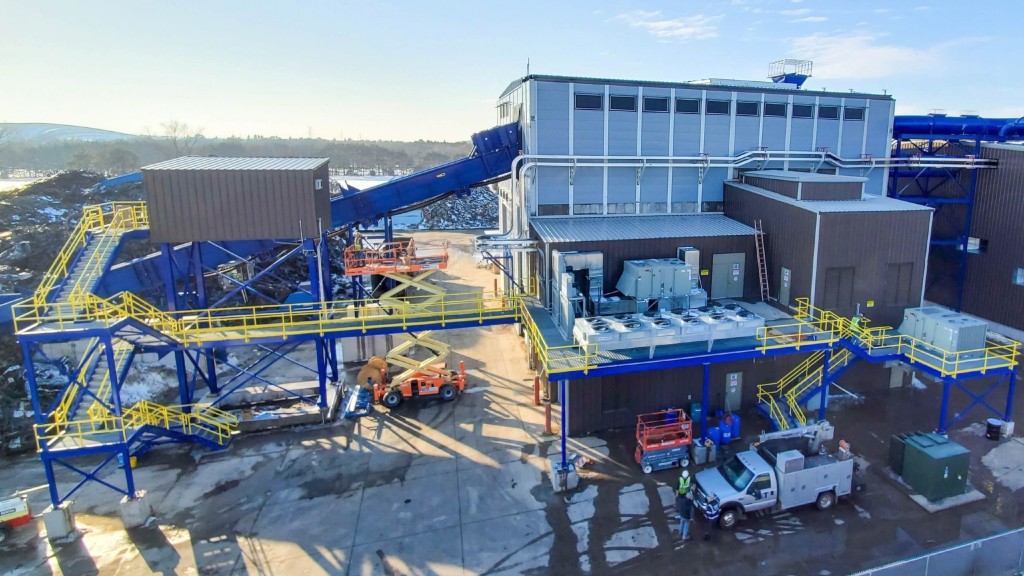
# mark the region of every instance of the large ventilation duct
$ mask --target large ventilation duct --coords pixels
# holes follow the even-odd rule
[[[984,118],[973,116],[950,117],[942,115],[926,115],[922,116],[898,116],[894,117],[893,138],[930,135],[939,136],[954,136],[998,140],[1024,140],[1024,118]]]

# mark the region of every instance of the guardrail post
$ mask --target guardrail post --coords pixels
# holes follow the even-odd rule
[[[551,413],[552,409],[550,400],[544,404],[544,412],[545,416],[544,421],[544,434],[549,435],[553,434],[551,423]]]
[[[540,397],[540,377],[535,375],[534,380],[534,406],[541,406]]]

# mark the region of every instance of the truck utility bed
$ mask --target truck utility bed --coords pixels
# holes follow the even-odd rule
[[[780,451],[774,454],[775,468],[778,481],[778,499],[783,509],[813,503],[822,492],[833,491],[837,497],[847,495],[851,492],[854,467],[854,462],[852,458],[841,460],[830,454],[820,454],[805,456],[797,450]]]

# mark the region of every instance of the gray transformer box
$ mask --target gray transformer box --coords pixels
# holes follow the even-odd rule
[[[905,309],[903,321],[898,329],[899,333],[914,337],[938,349],[951,352],[961,352],[985,349],[988,326],[985,321],[959,314],[937,305]]]
[[[267,158],[182,157],[143,167],[142,172],[150,222],[150,241],[154,243],[176,242],[316,238],[320,225],[326,230],[331,228],[330,184],[327,158]]]

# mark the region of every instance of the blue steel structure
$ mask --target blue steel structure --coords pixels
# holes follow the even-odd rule
[[[310,238],[161,244],[157,253],[114,266],[125,242],[149,238],[145,207],[112,205],[92,211],[100,226],[81,230],[80,245],[71,243],[63,276],[15,309],[17,334],[23,353],[27,383],[35,415],[39,448],[54,506],[68,499],[88,482],[96,482],[132,498],[136,492],[129,459],[160,443],[190,441],[213,448],[224,448],[230,439],[230,415],[215,409],[218,401],[247,383],[275,384],[261,375],[277,361],[297,363],[286,355],[302,342],[315,342],[316,368],[304,367],[318,376],[318,396],[298,398],[326,409],[326,384],[338,380],[337,338],[406,332],[406,325],[376,317],[356,322],[332,316],[326,306],[332,300],[327,235],[383,220],[386,237],[392,236],[391,216],[506,177],[519,150],[519,125],[509,123],[471,136],[475,148],[468,157],[359,191],[347,189],[331,200],[331,227]],[[179,407],[158,406],[144,401],[132,407],[121,406],[121,389],[133,359],[141,352],[173,355],[177,374]],[[66,374],[67,383],[49,407],[41,404],[34,359],[44,355],[43,344],[85,342],[79,364]],[[258,280],[285,281],[276,273],[283,264],[305,258],[310,283],[298,305],[287,306],[258,289]],[[417,330],[447,329],[513,322],[509,315],[455,312],[417,323]],[[240,321],[230,307],[248,294],[283,305],[264,307],[267,316]],[[228,361],[223,349],[241,345],[258,347],[265,355],[245,366]],[[124,463],[124,485],[116,486],[98,476],[112,462]],[[54,469],[61,466],[79,475],[80,481],[69,490],[60,492]],[[296,333],[266,331],[262,327],[287,316],[300,325]],[[207,291],[206,278],[215,278],[233,287],[213,302]],[[254,273],[240,280],[220,268],[227,263],[248,263]],[[98,188],[140,180],[138,173],[102,181]],[[204,386],[218,398],[209,405],[196,405],[197,393]],[[160,310],[134,295],[149,293],[166,303]],[[303,328],[303,313],[321,320],[313,329]],[[132,225],[116,229],[110,224],[131,213]],[[71,461],[97,456],[102,458],[87,468]],[[197,331],[195,337],[168,329],[186,325]],[[210,332],[233,322],[241,327],[235,336],[230,328]]]
[[[931,168],[923,167],[919,169],[894,169],[890,171],[889,197],[934,207],[938,229],[933,229],[932,246],[939,250],[955,250],[959,265],[956,281],[956,310],[961,311],[974,204],[978,181],[978,170],[962,167]],[[940,114],[922,116],[895,116],[893,127],[893,158],[915,157],[935,159],[948,158],[962,159],[966,157],[976,159],[979,164],[990,162],[981,158],[981,142],[998,142],[1024,139],[1024,118],[983,118],[975,116],[950,117]]]

